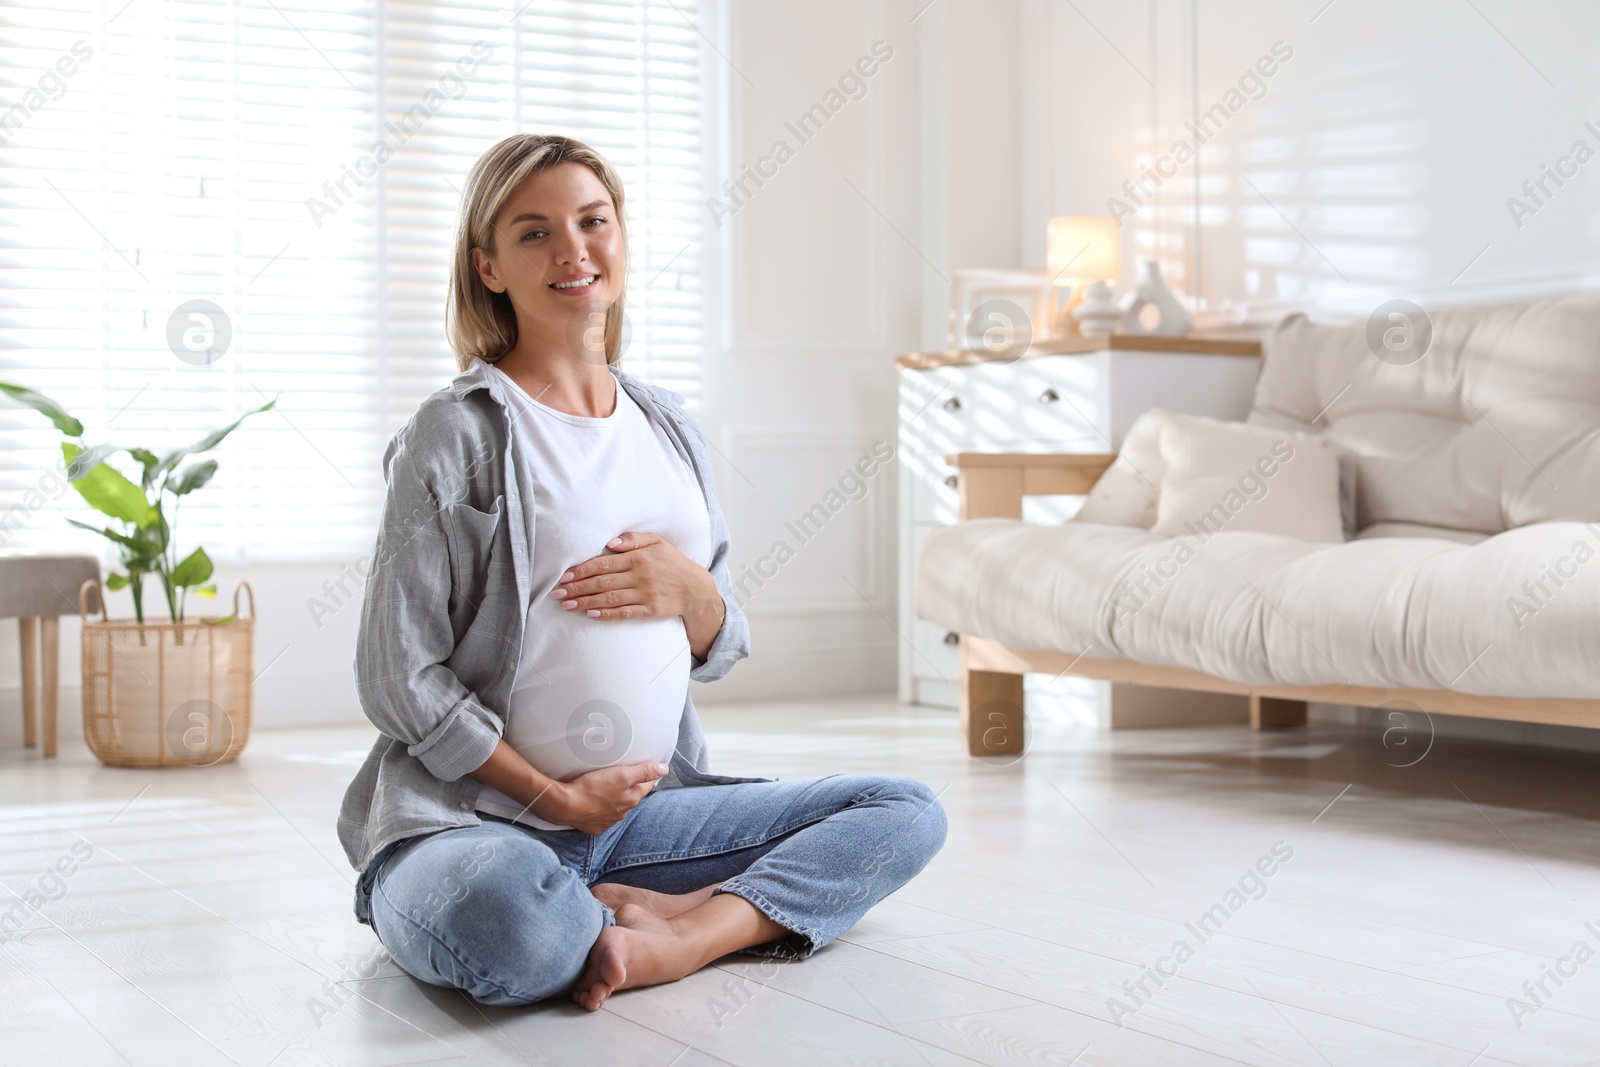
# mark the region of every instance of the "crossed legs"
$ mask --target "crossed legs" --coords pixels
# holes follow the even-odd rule
[[[569,991],[580,1005],[594,1011],[616,990],[676,980],[733,951],[802,959],[830,941],[925,866],[943,842],[947,824],[934,794],[919,782],[897,777],[836,775],[827,778],[659,790],[614,827],[571,850],[570,840],[499,822],[433,833],[396,851],[379,872],[373,888],[371,923],[399,966],[424,982],[464,989],[484,1004],[521,1004]]]

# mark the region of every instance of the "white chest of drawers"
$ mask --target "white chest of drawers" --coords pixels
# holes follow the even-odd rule
[[[972,352],[919,353],[898,357],[899,555],[899,697],[904,702],[955,708],[958,703],[958,646],[955,636],[914,616],[913,599],[917,559],[926,530],[958,521],[958,501],[954,470],[945,463],[946,454],[963,451],[1022,452],[1116,452],[1132,421],[1153,406],[1224,419],[1243,419],[1250,408],[1259,362],[1259,346],[1251,341],[1113,335],[1042,343],[1020,358],[997,362]],[[1079,498],[1027,498],[1023,519],[1037,523],[1061,522],[1077,509]]]

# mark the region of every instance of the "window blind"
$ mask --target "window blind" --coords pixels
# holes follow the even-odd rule
[[[383,493],[381,450],[421,401],[457,373],[442,327],[453,224],[465,175],[479,154],[512,131],[563,133],[590,143],[616,165],[625,183],[630,244],[626,369],[699,401],[702,266],[700,37],[694,0],[535,0],[512,3],[375,0],[13,0],[0,10],[0,377],[46,392],[84,422],[86,440],[164,449],[192,441],[282,393],[276,409],[251,417],[217,450],[218,476],[177,509],[179,551],[201,543],[219,564],[353,558],[371,549]],[[0,399],[0,548],[72,548],[115,558],[109,544],[64,519],[106,524],[60,478],[59,435],[39,416]],[[132,477],[138,465],[121,453],[111,463]]]

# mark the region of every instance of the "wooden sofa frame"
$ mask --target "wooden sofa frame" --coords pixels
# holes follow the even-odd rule
[[[1591,727],[1600,726],[1600,700],[1583,699],[1483,697],[1451,691],[1333,685],[1313,686],[1246,685],[1187,669],[1146,665],[1130,660],[1089,659],[1060,652],[1013,648],[998,641],[960,634],[960,711],[962,732],[972,756],[1015,756],[1025,750],[1024,672],[1067,674],[1125,684],[1244,696],[1248,698],[1250,724],[1257,729],[1305,725],[1308,701],[1377,708],[1393,702],[1407,702],[1426,712],[1536,723]],[[1086,494],[1116,456],[1103,454],[1017,454],[961,453],[946,455],[946,461],[957,469],[961,520],[994,517],[1021,519],[1024,495]]]

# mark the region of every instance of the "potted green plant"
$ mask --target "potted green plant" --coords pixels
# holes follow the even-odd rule
[[[186,620],[187,595],[215,597],[214,564],[201,546],[179,558],[172,526],[180,499],[207,485],[219,467],[215,459],[184,461],[216,447],[248,417],[274,407],[277,397],[189,445],[158,454],[146,448],[112,444],[86,445],[82,423],[47,396],[16,384],[0,382],[0,393],[43,414],[68,438],[61,445],[69,482],[89,506],[121,524],[121,530],[68,520],[70,524],[95,532],[118,546],[121,569],[108,575],[106,588],[131,590],[136,618],[110,621],[100,596],[101,621],[88,617],[88,581],[78,597],[83,621],[83,687],[86,743],[103,762],[135,766],[204,765],[234,758],[247,740],[253,707],[253,594],[244,581],[236,588],[232,615]],[[157,624],[144,619],[144,580],[152,574],[159,579],[171,622]],[[137,483],[105,462],[124,451],[141,466]],[[251,617],[239,616],[239,592],[249,594]]]

